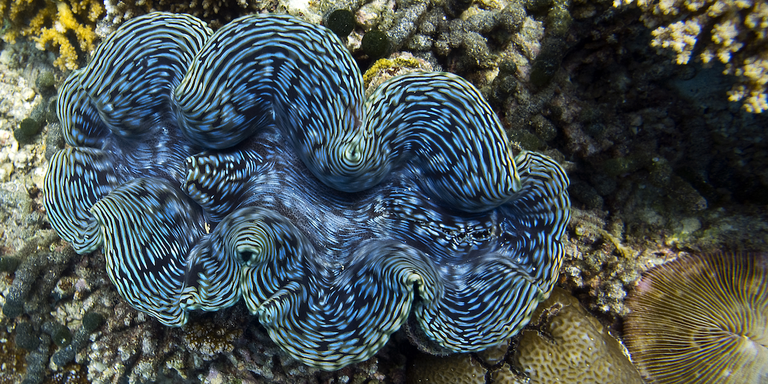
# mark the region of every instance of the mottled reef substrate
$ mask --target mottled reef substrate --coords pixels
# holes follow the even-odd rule
[[[568,232],[567,259],[561,273],[560,285],[574,292],[583,305],[617,330],[626,311],[624,300],[642,271],[686,253],[714,251],[766,251],[768,224],[764,191],[768,185],[768,142],[765,138],[766,115],[745,114],[723,94],[731,85],[718,67],[706,68],[695,62],[681,67],[649,46],[652,37],[635,9],[613,9],[610,3],[530,1],[483,5],[455,1],[443,4],[419,2],[322,3],[320,8],[302,11],[317,23],[328,10],[344,7],[356,12],[358,26],[346,40],[361,64],[368,60],[358,50],[363,35],[375,28],[388,34],[393,52],[407,51],[438,69],[456,72],[478,85],[509,129],[509,137],[521,148],[540,151],[559,159],[569,172],[574,210]],[[52,238],[39,203],[46,156],[62,144],[49,106],[53,98],[47,72],[57,85],[67,76],[52,67],[54,57],[22,41],[1,47],[0,64],[0,204],[0,301],[4,313],[0,318],[0,359],[5,368],[0,383],[70,382],[223,381],[234,379],[279,383],[300,380],[319,382],[405,382],[406,357],[398,350],[408,342],[399,333],[376,358],[334,373],[316,372],[285,358],[240,305],[219,314],[198,314],[192,326],[179,329],[163,327],[122,303],[105,275],[102,255],[73,256],[67,246]],[[42,131],[21,142],[14,135],[28,117],[42,125]],[[105,323],[89,331],[91,313],[104,315]],[[135,10],[110,10],[113,20]],[[62,326],[71,332],[71,342],[62,341]],[[275,8],[298,11],[279,1]]]

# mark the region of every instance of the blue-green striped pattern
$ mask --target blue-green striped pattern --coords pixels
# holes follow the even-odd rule
[[[46,177],[45,205],[53,228],[80,253],[103,249],[110,279],[128,303],[171,327],[185,324],[190,310],[216,311],[242,299],[279,346],[302,363],[331,370],[370,358],[412,315],[426,336],[447,351],[476,352],[504,341],[527,323],[538,302],[547,297],[557,278],[564,252],[561,240],[569,218],[568,179],[562,169],[549,158],[529,151],[514,155],[498,118],[471,83],[449,73],[415,73],[390,79],[365,100],[358,66],[335,35],[324,28],[285,15],[254,15],[240,18],[212,33],[202,22],[189,16],[154,13],[131,20],[103,42],[86,68],[73,72],[60,91],[58,111],[69,147],[52,157]]]
[[[193,142],[211,148],[226,148],[235,145],[265,126],[275,124],[286,136],[291,145],[314,175],[332,188],[350,192],[365,190],[377,184],[394,169],[407,162],[423,173],[427,181],[422,185],[432,197],[444,199],[447,204],[465,210],[483,210],[497,206],[510,197],[519,184],[512,153],[497,117],[472,85],[455,75],[440,73],[406,75],[382,85],[366,105],[361,75],[352,57],[335,35],[322,27],[301,22],[292,17],[275,15],[270,17],[252,16],[242,18],[223,27],[212,36],[195,58],[181,83],[173,93],[179,123]]]
[[[69,76],[62,87],[61,95],[72,102],[58,104],[57,112],[61,122],[65,140],[72,146],[100,146],[102,138],[110,131],[114,135],[130,138],[149,133],[152,127],[170,114],[170,93],[180,82],[192,59],[213,32],[203,22],[191,16],[156,12],[127,22],[106,39],[98,48],[88,65]]]

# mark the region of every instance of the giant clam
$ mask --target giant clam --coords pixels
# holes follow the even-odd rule
[[[331,31],[284,15],[251,15],[235,20],[214,33],[199,20],[185,15],[154,13],[127,21],[99,46],[88,66],[72,73],[60,90],[57,110],[68,145],[51,159],[45,182],[45,205],[53,228],[80,253],[103,250],[110,278],[127,302],[170,326],[185,325],[190,309],[219,310],[242,299],[280,347],[305,364],[331,370],[371,357],[411,315],[427,338],[446,351],[473,352],[499,343],[523,328],[537,304],[548,296],[556,280],[564,252],[561,240],[569,215],[566,174],[552,159],[529,151],[514,155],[498,118],[471,83],[449,73],[416,73],[390,79],[365,100],[361,76],[354,59]]]

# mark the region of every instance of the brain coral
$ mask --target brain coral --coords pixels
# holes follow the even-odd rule
[[[186,323],[190,309],[219,310],[242,299],[279,346],[303,363],[331,370],[371,357],[412,313],[426,337],[446,350],[461,352],[481,350],[504,340],[524,326],[537,303],[547,297],[557,277],[563,254],[562,236],[569,217],[566,175],[554,161],[532,152],[513,155],[500,122],[473,86],[453,74],[415,73],[390,79],[364,101],[362,79],[354,59],[330,30],[286,16],[253,15],[237,19],[214,33],[196,18],[156,12],[125,23],[98,48],[90,64],[68,77],[58,97],[58,112],[66,140],[71,146],[52,157],[47,174],[45,203],[52,227],[80,253],[103,249],[110,278],[128,303],[173,327]]]
[[[642,373],[656,383],[768,383],[768,288],[766,284],[768,273],[768,257],[764,254],[734,254],[716,253],[678,258],[649,271],[641,280],[627,303],[631,310],[625,325],[627,346]]]
[[[539,324],[548,337],[544,336],[533,330],[523,330],[519,344],[514,356],[515,361],[531,379],[531,383],[553,383],[557,382],[572,383],[643,383],[642,379],[625,354],[622,346],[597,319],[590,315],[580,304],[576,298],[560,288],[555,288],[549,298],[535,311],[534,318],[546,311],[550,312],[550,316],[544,320],[543,324]]]

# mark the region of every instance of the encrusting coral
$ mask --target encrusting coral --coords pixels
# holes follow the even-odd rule
[[[486,368],[479,362],[474,359],[468,354],[455,354],[443,357],[420,353],[410,360],[407,376],[407,384],[429,383],[442,384],[452,383],[455,384],[480,384],[485,383]]]
[[[744,109],[749,112],[758,113],[768,110],[768,51],[764,48],[768,42],[768,3],[757,0],[677,0],[661,1],[639,0],[614,0],[614,6],[635,3],[644,13],[642,18],[646,26],[654,28],[652,46],[674,50],[678,64],[687,64],[696,50],[703,64],[711,63],[715,58],[725,65],[724,73],[737,76],[737,83],[728,93],[730,101],[742,101]]]
[[[623,347],[596,318],[592,317],[579,303],[577,299],[564,290],[556,287],[548,300],[544,301],[534,313],[532,323],[538,318],[542,319],[537,325],[546,336],[529,329],[524,330],[513,360],[531,379],[531,383],[547,383],[560,382],[583,383],[642,383],[640,376],[625,355]]]

